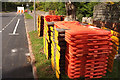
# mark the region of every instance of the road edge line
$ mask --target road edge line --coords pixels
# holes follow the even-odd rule
[[[11,19],[9,23],[4,26],[1,31],[5,30],[5,28],[7,28],[13,21],[17,16],[17,15]]]
[[[33,74],[35,80],[38,80],[37,69],[35,65],[35,57],[32,51],[31,41],[30,40],[30,36],[26,26],[26,23],[25,24],[26,33],[27,37],[29,50],[31,61],[32,68]],[[26,22],[26,21],[25,16],[24,14],[24,22]]]

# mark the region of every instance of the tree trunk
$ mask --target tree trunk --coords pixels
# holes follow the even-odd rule
[[[65,5],[66,9],[67,21],[75,21],[76,19],[76,10],[75,6],[73,2],[66,2]]]

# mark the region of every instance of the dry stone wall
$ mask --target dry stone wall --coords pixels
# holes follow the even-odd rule
[[[102,27],[103,26],[111,29],[116,31],[120,32],[120,3],[117,3],[116,5],[116,3],[112,5],[110,4],[104,3],[100,3],[94,7],[93,19],[93,23],[98,27]]]

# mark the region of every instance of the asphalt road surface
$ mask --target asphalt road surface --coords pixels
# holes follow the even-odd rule
[[[33,77],[32,68],[30,64],[30,62],[29,64],[25,55],[27,53],[29,53],[28,46],[28,44],[26,34],[24,19],[24,15],[18,15],[14,12],[11,13],[3,13],[2,16],[2,30],[0,31],[2,34],[2,78],[3,80],[7,80],[11,79],[12,80],[14,78],[16,80],[21,78],[21,80],[24,80],[25,78],[29,80],[33,80]]]

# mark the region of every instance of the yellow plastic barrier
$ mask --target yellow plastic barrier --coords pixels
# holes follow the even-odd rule
[[[109,29],[105,27],[101,27],[101,29],[110,30],[112,35],[111,37],[113,45],[112,44],[113,49],[112,50],[112,54],[111,52],[108,58],[108,71],[112,72],[113,68],[114,58],[116,54],[117,56],[119,49],[119,45],[120,45],[118,36],[119,37],[120,37],[120,33],[117,32]]]
[[[41,19],[40,21],[40,16],[38,15],[37,21],[37,25],[38,37],[40,37],[40,25]]]
[[[120,37],[120,33],[119,33],[115,31],[111,30],[111,34],[112,34],[117,37]]]
[[[61,62],[61,57],[60,56],[61,54],[60,53],[64,54],[61,52],[62,49],[60,45],[59,44],[60,42],[58,38],[59,35],[57,34],[59,34],[58,31],[55,30],[54,21],[50,22],[49,22],[49,19],[46,18],[46,15],[44,18],[44,33],[43,37],[45,38],[44,41],[45,39],[44,44],[44,52],[48,60],[49,56],[50,53],[51,55],[51,63],[52,69],[55,71],[56,75],[56,76],[59,80],[61,73],[60,68],[63,69],[59,66],[63,64],[59,63]],[[48,20],[48,22],[46,21],[47,20]]]

